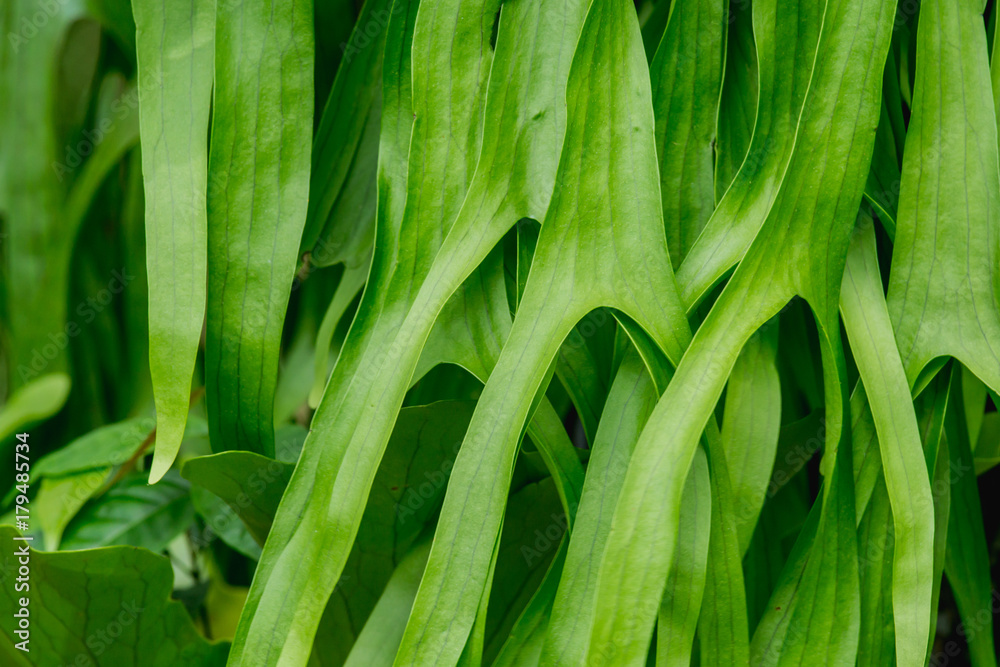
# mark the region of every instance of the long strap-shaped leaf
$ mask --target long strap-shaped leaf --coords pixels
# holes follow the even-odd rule
[[[711,1],[673,4],[664,34],[651,66],[657,150],[660,158],[660,188],[669,248],[675,261],[687,250],[714,207],[712,136],[718,101],[724,33],[722,3]],[[560,584],[542,664],[574,664],[584,659],[591,620],[590,612],[600,560],[614,507],[631,451],[656,394],[637,357],[628,356],[623,363],[608,400],[615,410],[605,415],[613,426],[599,426],[595,453],[590,462],[590,488],[581,503],[581,515],[575,528],[564,579]],[[691,472],[677,548],[691,551],[694,560],[671,573],[660,614],[658,650],[679,664],[690,657],[690,647],[698,617],[705,578],[704,550],[708,544],[709,491],[707,466]],[[736,148],[745,152],[750,127],[744,145]],[[745,30],[750,33],[748,12]]]
[[[339,399],[362,363],[364,353],[371,343],[378,345],[385,332],[377,328],[392,272],[393,253],[398,243],[400,221],[403,215],[407,177],[406,163],[413,121],[411,98],[411,62],[409,55],[419,3],[402,0],[400,9],[392,13],[387,28],[385,66],[383,72],[383,113],[381,121],[378,174],[379,203],[377,211],[375,246],[388,249],[373,255],[368,282],[351,329],[340,353],[328,386],[341,389]],[[282,651],[292,660],[304,665],[309,656],[313,637],[330,594],[311,596],[312,614],[307,621],[293,623],[294,617],[283,609],[285,603],[277,598],[296,586],[287,570],[299,571],[301,565],[318,567],[319,553],[304,551],[289,562],[281,562],[282,552],[294,536],[297,522],[288,517],[302,513],[310,500],[330,491],[323,484],[324,449],[314,444],[316,439],[310,435],[306,440],[297,465],[278,509],[278,520],[271,530],[238,626],[231,653],[231,664],[276,664]],[[337,407],[334,392],[328,391],[314,418],[314,424],[322,424]],[[267,585],[274,576],[280,583],[277,590],[269,591]],[[255,622],[271,630],[251,633]],[[341,569],[347,561],[350,545],[345,547]],[[331,592],[340,575],[339,571],[332,575]],[[300,592],[311,592],[316,586],[304,585]],[[273,633],[278,640],[273,642],[267,633]]]
[[[986,36],[982,19],[983,2],[930,0],[922,4],[917,35],[917,67],[912,109],[904,155],[900,202],[887,303],[910,389],[918,393],[942,366],[941,357],[955,356],[995,392],[1000,385],[1000,207],[1000,168],[997,155],[996,111],[991,91]],[[962,605],[967,614],[976,603],[967,597]],[[949,442],[949,448],[960,452],[961,442]],[[928,612],[935,614],[936,605],[933,601]]]
[[[778,443],[781,415],[781,389],[776,363],[778,331],[777,323],[773,321],[747,342],[736,361],[727,386],[721,438],[732,484],[732,503],[741,556],[746,552],[768,491]]]
[[[844,527],[843,501],[853,502],[849,451],[837,444],[841,441],[842,378],[836,306],[849,235],[863,188],[878,116],[882,64],[888,49],[893,2],[847,0],[830,2],[825,14],[817,64],[788,173],[775,204],[734,275],[696,335],[640,438],[615,515],[609,546],[602,564],[597,605],[602,612],[595,622],[589,653],[594,657],[617,645],[626,665],[644,660],[655,614],[643,602],[668,572],[672,556],[671,536],[676,529],[682,483],[698,441],[739,352],[750,336],[796,294],[803,296],[815,310],[826,370],[828,451],[822,467],[828,483],[821,506],[823,527],[832,531],[842,548],[834,551],[835,568],[820,568],[816,558],[807,571],[810,594],[788,614],[810,620],[808,633],[790,638],[789,660],[802,660],[807,647],[843,640],[833,656],[854,660],[849,630],[854,624],[856,641],[857,597],[831,591],[831,582],[850,588],[857,575],[853,517]],[[858,83],[849,90],[840,85],[845,79]],[[772,257],[784,258],[777,266]]]
[[[216,450],[241,449],[274,456],[273,402],[283,321],[295,271],[308,198],[313,107],[313,13],[311,0],[257,0],[240,3],[222,3],[218,9],[215,60],[216,74],[209,167],[208,210],[208,304],[206,350],[206,395],[212,444]]]
[[[591,620],[590,600],[595,592],[597,570],[606,541],[613,509],[635,442],[659,395],[638,354],[630,350],[623,359],[607,400],[588,467],[588,471],[563,573],[556,596],[541,658],[542,665],[579,664],[584,659]],[[678,538],[695,536],[679,548],[707,548],[708,533],[707,526],[709,498],[707,485],[690,484],[694,507],[692,531],[682,532]],[[688,610],[690,596],[678,590],[677,611],[666,609],[667,624],[678,618],[689,620],[671,624],[669,631],[665,628],[660,636],[682,636],[690,646],[697,617],[697,608]],[[704,558],[701,559],[702,586],[695,586],[699,600],[704,577]],[[678,584],[686,586],[698,577],[687,576]],[[702,472],[707,483],[707,465]]]
[[[0,159],[0,209],[4,214],[7,237],[3,244],[5,270],[3,331],[6,339],[6,366],[13,390],[42,374],[67,370],[66,344],[57,344],[66,335],[70,256],[78,229],[71,229],[61,215],[66,188],[82,158],[76,145],[61,145],[64,138],[56,129],[61,121],[57,101],[59,82],[59,59],[67,26],[80,16],[80,6],[74,3],[57,3],[40,28],[31,22],[40,9],[32,0],[11,0],[0,7],[0,27],[4,36],[0,52],[0,138],[4,150]]]
[[[145,220],[149,293],[150,367],[157,417],[157,430],[151,481],[157,481],[171,465],[179,448],[187,419],[192,378],[205,315],[207,270],[207,208],[208,128],[213,76],[215,25],[215,4],[209,0],[192,0],[188,3],[165,3],[137,0],[132,4],[135,18],[139,85],[139,108],[146,215]]]
[[[746,157],[753,131],[758,101],[758,60],[754,37],[752,7],[747,3],[729,3],[729,25],[726,37],[725,52],[725,69],[719,104],[719,112],[716,127],[715,194],[717,202],[721,200]]]
[[[950,515],[947,524],[947,548],[945,552],[945,570],[961,614],[973,664],[979,667],[996,666],[997,660],[992,629],[981,624],[981,610],[991,609],[994,602],[990,571],[990,554],[987,545],[972,453],[970,449],[967,427],[962,411],[956,404],[962,396],[959,382],[952,382],[952,402],[945,424],[949,457]]]
[[[650,67],[653,102],[656,118],[656,138],[661,167],[660,185],[667,239],[673,266],[678,265],[715,209],[713,144],[721,83],[724,48],[725,1],[719,0],[697,0],[672,3],[665,32]]]
[[[776,364],[776,357],[779,328],[775,320],[750,339],[741,352],[728,381],[721,438],[732,484],[732,509],[736,520],[741,556],[746,552],[770,483],[781,418],[781,390]],[[757,61],[749,6],[730,6],[730,25],[726,42],[725,75],[720,102],[715,167],[715,192],[720,200],[737,173],[751,143],[757,96]],[[764,54],[765,58],[775,59],[778,54]],[[765,39],[761,46],[776,46]]]
[[[478,147],[479,101],[491,57],[487,40],[497,4],[449,1],[432,6],[426,19],[418,19],[413,37],[413,113],[399,104],[396,81],[402,81],[387,55],[383,111],[393,124],[416,112],[410,149],[408,193],[399,232],[392,232],[392,211],[399,210],[398,192],[382,191],[386,179],[380,180],[380,218],[372,275],[361,308],[365,320],[353,323],[358,336],[343,351],[313,425],[316,438],[309,440],[286,498],[290,519],[275,535],[271,561],[267,550],[240,629],[249,633],[250,617],[268,627],[310,637],[318,608],[338,577],[360,517],[357,501],[363,502],[384,447],[388,431],[418,361],[421,347],[445,302],[487,253],[465,260],[451,289],[437,292],[435,306],[417,316],[417,340],[397,332],[439,244],[461,202]],[[493,105],[486,109],[488,131],[482,143],[500,152],[492,158],[510,165],[496,172],[505,176],[495,183],[490,159],[475,177],[501,193],[508,192],[518,207],[508,213],[543,211],[554,175],[524,172],[525,165],[545,167],[546,159],[532,160],[556,144],[562,133],[552,88],[526,86],[527,76],[539,68],[557,73],[551,78],[558,83],[562,42],[576,37],[558,6],[542,6],[541,17],[567,31],[565,37],[541,50],[515,48],[523,38],[535,44],[538,34],[500,30],[496,59],[507,71],[491,80]],[[329,525],[331,511],[339,515],[344,534],[324,545],[310,524]],[[258,605],[273,566],[287,571],[270,593],[277,603]],[[303,605],[307,621],[294,625],[286,607],[290,578],[292,605]],[[310,571],[310,560],[290,553],[331,554],[333,562]],[[513,126],[523,137],[512,147],[499,141],[499,132],[509,132]],[[285,563],[273,562],[292,539],[299,545],[284,555]],[[460,94],[466,103],[451,108],[452,95]],[[534,116],[524,117],[523,105],[539,109]],[[525,6],[533,18],[539,16],[539,5]],[[380,159],[380,170],[398,168]],[[258,609],[278,617],[261,620]],[[353,444],[352,432],[363,424]],[[390,31],[399,13],[392,12]],[[475,219],[475,207],[465,217]],[[331,494],[342,499],[328,503]],[[286,643],[288,657],[295,651]],[[344,478],[334,483],[339,470]],[[396,43],[390,34],[386,44]],[[341,464],[349,454],[353,461]]]
[[[917,34],[917,64],[915,90],[904,155],[900,201],[887,300],[896,339],[911,388],[918,392],[941,366],[931,360],[947,355],[957,358],[995,392],[1000,388],[1000,175],[995,112],[992,97],[981,0],[930,0],[922,3]]]
[[[892,607],[895,624],[896,656],[899,665],[919,664],[923,661],[925,644],[930,632],[930,608],[933,584],[933,498],[908,384],[898,353],[884,300],[875,249],[873,222],[870,216],[861,214],[849,253],[841,298],[844,325],[872,408],[892,511],[895,540],[893,546]]]
[[[524,296],[499,361],[481,397],[455,465],[429,561],[398,656],[396,665],[455,664],[470,629],[473,611],[488,579],[490,550],[502,520],[518,438],[530,414],[531,402],[562,342],[575,323],[595,307],[613,306],[645,328],[669,358],[677,360],[690,335],[675,287],[662,231],[650,91],[638,26],[631,5],[621,0],[598,0],[590,7],[570,73],[567,98],[572,100],[558,176],[559,185],[543,224]]]
[[[708,459],[712,469],[711,486],[712,505],[711,526],[704,594],[698,625],[699,659],[705,667],[745,664],[749,662],[749,629],[742,563],[742,549],[740,544],[736,510],[740,507],[734,498],[729,467],[726,460],[726,454],[720,442],[708,441]]]
[[[892,618],[892,565],[894,550],[885,547],[890,546],[891,534],[889,528],[892,524],[891,508],[889,502],[872,502],[867,506],[858,528],[861,598],[861,619],[857,663],[858,667],[878,667],[892,663],[895,658],[895,636]],[[874,492],[873,498],[887,497],[884,477],[879,477]]]
[[[708,575],[708,554],[711,536],[712,497],[707,458],[700,447],[696,452],[684,487],[677,537],[677,555],[669,573],[657,617],[657,633],[656,654],[657,664],[666,667],[686,667],[691,664],[695,634],[699,623]],[[600,554],[596,554],[597,558],[591,578],[592,597],[596,590]],[[585,636],[580,646],[585,651],[590,639]],[[611,516],[606,521],[609,529]]]
[[[302,240],[302,251],[314,251],[321,266],[336,263],[347,249],[339,236],[370,235],[370,220],[354,220],[353,228],[345,228],[332,239],[324,238],[332,232],[327,226],[338,200],[352,184],[349,179],[356,167],[355,157],[362,146],[368,120],[374,107],[377,112],[381,79],[381,69],[390,10],[404,11],[407,5],[389,0],[366,0],[345,48],[342,64],[339,68],[324,109],[314,142],[308,216]],[[320,247],[315,247],[318,240],[324,241]]]
[[[813,72],[825,2],[802,2],[798,0],[761,0],[752,4],[754,35],[757,50],[759,95],[752,139],[738,172],[696,241],[677,270],[677,279],[685,305],[689,308],[701,300],[709,289],[740,259],[755,236],[773,204],[786,170],[800,121],[800,115]]]

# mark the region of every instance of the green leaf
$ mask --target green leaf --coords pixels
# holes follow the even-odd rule
[[[719,203],[732,182],[746,156],[753,133],[758,100],[758,66],[751,3],[731,2],[728,8],[729,23],[726,37],[725,52],[725,66],[718,113],[715,170],[715,200]],[[764,104],[771,103],[765,98]]]
[[[416,546],[398,565],[357,638],[345,663],[345,667],[391,667],[424,568],[430,545],[428,540]]]
[[[749,663],[749,635],[747,609],[743,573],[741,562],[743,552],[736,521],[741,505],[737,504],[730,483],[730,475],[725,453],[720,443],[710,441],[708,459],[712,471],[710,535],[707,557],[707,567],[700,615],[698,619],[699,659],[702,665],[732,665]],[[693,463],[687,485],[695,468]],[[682,496],[682,517],[684,512]]]
[[[157,438],[149,480],[156,483],[170,467],[180,447],[188,414],[192,378],[203,326],[206,302],[208,130],[215,48],[215,4],[207,0],[196,0],[188,4],[133,0],[139,84],[139,119],[142,145],[149,307],[150,370],[157,415]]]
[[[520,620],[521,614],[535,602],[535,595],[540,588],[553,586],[559,580],[558,571],[553,574],[550,567],[561,559],[563,539],[570,519],[560,510],[558,496],[552,477],[547,477],[536,483],[529,483],[510,495],[489,594],[485,626],[485,644],[483,660],[490,665]]]
[[[718,113],[725,46],[726,1],[720,0],[692,0],[672,4],[665,32],[650,65],[653,107],[656,111],[656,142],[660,165],[660,188],[668,246],[673,266],[678,266],[693,244],[715,208],[714,160],[715,122]]]
[[[580,319],[596,307],[613,306],[652,332],[651,338],[677,360],[689,334],[673,281],[662,230],[650,96],[636,20],[617,1],[592,4],[570,72],[567,99],[578,100],[569,113],[556,193],[543,223],[528,282],[510,334],[481,397],[456,464],[427,567],[396,664],[452,664],[457,661],[471,628],[473,613],[489,578],[491,549],[502,521],[504,504],[520,434],[533,408],[531,397],[539,391],[563,340]],[[610,82],[607,86],[593,86],[594,81]],[[479,521],[464,520],[471,512]],[[618,98],[628,103],[611,104]]]
[[[736,141],[732,141],[733,162],[742,158],[739,168],[703,230],[677,269],[677,280],[683,301],[688,308],[701,301],[710,288],[743,256],[771,209],[789,165],[789,160],[801,121],[800,116],[813,73],[813,68],[802,64],[813,62],[816,57],[824,4],[789,0],[759,0],[752,5],[758,76],[756,117],[749,146],[742,152],[735,149]],[[796,21],[782,20],[788,16],[798,16]],[[740,90],[739,95],[745,99],[747,93]]]
[[[438,313],[509,228],[526,214],[541,218],[554,182],[555,153],[562,126],[563,81],[575,35],[567,16],[582,16],[582,8],[557,8],[525,3],[513,6],[528,17],[512,20],[510,29],[502,16],[495,57],[487,46],[497,9],[496,3],[451,0],[434,9],[436,20],[417,21],[412,46],[413,99],[410,111],[408,80],[386,67],[383,91],[383,135],[376,247],[368,287],[313,425],[316,437],[307,443],[288,495],[288,521],[277,521],[282,533],[273,537],[273,557],[266,548],[234,646],[241,656],[245,650],[264,662],[278,657],[243,645],[244,636],[281,646],[287,659],[304,654],[304,637],[311,637],[325,593],[332,589],[360,521],[363,503],[390,432],[391,416],[398,410]],[[335,554],[322,572],[299,567],[314,556],[282,561],[281,583],[264,592],[280,552],[289,548],[303,554]],[[405,187],[413,194],[403,201],[398,160],[410,119],[414,122]],[[393,11],[386,44],[406,44],[404,21]],[[441,249],[442,262],[429,266],[454,219],[454,230],[447,238],[468,247],[459,251]],[[308,623],[291,624],[294,612],[283,601],[293,600],[311,609]],[[251,623],[280,629],[269,639],[250,631]],[[490,76],[487,109],[480,107],[491,60],[497,76]],[[338,526],[341,538],[329,533],[318,537],[312,525]],[[522,24],[541,21],[539,32],[518,30]],[[546,85],[528,86],[528,76],[541,75]],[[453,91],[460,92],[461,103],[451,109]],[[520,39],[539,48],[515,49]],[[287,632],[296,632],[294,640],[275,639]],[[483,112],[487,118],[482,136],[478,130]],[[554,32],[561,38],[554,41],[540,37]],[[407,62],[387,55],[384,62]],[[259,603],[265,593],[272,602]],[[332,495],[336,500],[317,502]]]
[[[194,518],[194,510],[190,502],[187,483],[175,471],[165,476],[160,484],[149,486],[144,475],[136,473],[126,477],[103,495],[89,502],[65,530],[61,546],[62,550],[75,550],[114,545],[132,545],[158,552],[191,524]]]
[[[958,359],[995,392],[1000,388],[1000,265],[997,239],[1000,234],[1000,179],[996,124],[981,3],[975,1],[949,2],[930,0],[921,4],[917,41],[916,81],[903,161],[900,201],[887,300],[896,339],[911,388],[918,392],[941,366],[931,360],[947,355]]]
[[[66,373],[49,373],[28,382],[11,394],[0,410],[0,442],[6,441],[25,427],[50,418],[58,412],[65,403],[70,391],[71,379]]]
[[[55,477],[123,464],[134,454],[149,436],[155,425],[153,418],[132,418],[115,424],[106,425],[89,432],[42,458],[33,466],[32,473],[37,477],[47,476]]]
[[[893,560],[895,551],[891,510],[884,478],[880,476],[860,523],[858,532],[861,591],[861,625],[859,634],[858,665],[875,667],[892,663],[895,659],[895,638],[892,603],[893,597]]]
[[[858,602],[856,594],[838,594],[841,586],[850,591],[857,580],[855,526],[849,452],[840,447],[844,373],[836,313],[836,300],[850,233],[867,174],[873,133],[877,123],[881,66],[889,44],[891,14],[888,3],[847,1],[830,3],[823,18],[820,51],[786,176],[771,210],[729,282],[698,331],[637,444],[615,514],[601,570],[596,619],[589,649],[591,656],[599,656],[615,645],[625,661],[636,661],[646,654],[655,614],[645,602],[656,585],[667,577],[673,555],[672,540],[679,518],[681,489],[700,435],[708,421],[739,352],[751,335],[796,295],[805,297],[815,313],[823,356],[827,410],[827,450],[821,470],[826,479],[822,501],[817,503],[817,557],[809,560],[795,604],[781,613],[809,632],[783,635],[783,660],[806,662],[813,651],[835,648],[837,660],[854,659]],[[847,91],[839,85],[844,78],[867,83]],[[813,239],[824,239],[821,248]]]
[[[191,502],[195,510],[205,521],[206,529],[195,541],[201,547],[207,546],[216,536],[237,551],[254,560],[260,560],[261,546],[253,537],[234,509],[213,493],[198,485],[190,487]]]
[[[982,609],[992,610],[995,602],[990,573],[990,555],[984,530],[982,510],[964,414],[960,382],[953,382],[948,416],[945,422],[948,453],[948,480],[950,484],[950,497],[947,540],[944,567],[962,618],[963,635],[968,643],[972,664],[984,667],[997,664],[993,633],[989,627],[984,627]]]
[[[292,472],[291,465],[250,452],[224,452],[217,454],[193,458],[185,462],[181,472],[184,478],[211,492],[226,502],[245,524],[253,537],[261,546],[265,542],[281,498]]]
[[[732,488],[732,505],[741,556],[746,552],[769,487],[778,443],[781,418],[781,390],[776,361],[778,338],[777,322],[773,320],[747,342],[736,361],[727,386],[721,439]]]
[[[707,458],[700,447],[696,452],[684,487],[676,545],[677,555],[669,573],[657,617],[656,651],[658,664],[681,667],[691,664],[693,645],[707,587],[709,548],[711,536],[712,499]]]
[[[878,268],[872,218],[861,213],[848,256],[841,297],[843,321],[871,408],[878,437],[886,488],[891,505],[894,530],[892,581],[892,611],[895,622],[896,658],[899,664],[916,664],[923,660],[924,646],[931,632],[929,623],[933,585],[933,504],[930,483],[906,375],[896,347]]]
[[[359,214],[358,201],[351,198],[364,191],[362,184],[374,193],[378,136],[380,113],[382,61],[389,20],[394,13],[407,11],[407,3],[395,3],[390,0],[366,0],[348,40],[340,45],[343,57],[316,131],[313,145],[308,216],[302,240],[302,251],[311,251],[314,264],[324,267],[344,261],[352,265],[365,258],[372,239],[373,210]]]
[[[21,608],[20,599],[29,596],[30,641],[25,645],[30,654],[14,647],[25,638],[16,635],[14,623],[5,623],[0,637],[0,652],[8,665],[110,664],[134,667],[165,667],[181,664],[196,667],[221,667],[226,662],[227,644],[206,642],[198,633],[183,606],[170,598],[173,577],[169,561],[146,550],[126,546],[66,553],[46,553],[29,550],[30,589],[16,592],[12,580],[18,567],[16,557],[7,555],[3,559],[4,587],[0,604],[4,616],[10,618]],[[5,544],[28,545],[14,541],[19,536],[11,526],[1,526],[0,536]]]
[[[580,662],[585,653],[590,624],[590,607],[586,602],[594,595],[597,570],[610,526],[610,517],[636,439],[657,398],[657,392],[638,355],[631,350],[622,361],[608,397],[595,440],[567,555],[548,626],[540,661],[542,665],[574,664]]]
[[[980,475],[1000,463],[1000,413],[985,414],[975,452],[975,460],[976,474]]]
[[[75,90],[89,86],[97,58],[98,30],[83,30],[76,35],[80,48],[69,68],[76,76],[61,90],[59,72],[68,28],[81,14],[79,3],[56,3],[39,28],[31,20],[40,9],[34,0],[5,1],[0,17],[0,31],[4,36],[0,50],[0,97],[7,101],[0,109],[0,143],[5,147],[0,162],[0,207],[5,217],[3,255],[5,270],[3,295],[6,369],[10,379],[6,386],[16,388],[43,373],[64,372],[68,367],[66,350],[70,336],[79,334],[80,324],[67,322],[70,257],[76,232],[62,215],[68,183],[84,159],[76,148],[81,139],[66,130],[77,130],[81,119],[59,104]]]
[[[557,553],[550,563],[544,578],[536,590],[529,603],[522,611],[493,663],[493,667],[508,667],[516,665],[538,665],[543,647],[543,642],[547,632],[550,614],[564,565],[569,535],[564,534]]]
[[[111,468],[102,468],[64,477],[42,479],[34,503],[35,514],[44,536],[45,549],[50,551],[58,548],[65,528],[84,505],[100,488],[107,479]]]
[[[296,265],[307,205],[313,111],[313,11],[309,0],[272,0],[263,6],[223,3],[218,8],[215,50],[215,81],[208,177],[208,300],[206,354],[206,395],[213,450],[239,449],[274,456],[273,406],[282,327]],[[254,141],[246,141],[246,132],[254,133]]]

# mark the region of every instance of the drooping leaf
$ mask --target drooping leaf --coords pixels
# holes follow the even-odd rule
[[[184,4],[135,0],[132,7],[135,18],[139,88],[139,119],[142,144],[146,242],[149,291],[150,370],[157,413],[157,438],[149,480],[156,483],[171,465],[181,444],[188,413],[192,379],[205,316],[207,261],[207,188],[209,111],[213,80],[216,4],[205,0]]]
[[[80,119],[76,108],[66,109],[59,103],[80,89],[89,86],[97,56],[98,30],[85,30],[76,35],[83,43],[72,66],[77,78],[64,91],[60,89],[59,69],[68,27],[82,15],[78,3],[56,3],[39,26],[31,21],[39,9],[33,0],[6,1],[0,15],[0,31],[4,36],[0,50],[0,96],[7,102],[0,107],[0,142],[4,147],[0,164],[0,209],[5,217],[4,264],[6,269],[3,294],[7,387],[15,388],[42,374],[67,371],[67,339],[79,332],[80,324],[67,322],[70,257],[76,232],[62,216],[67,187],[85,158],[79,149],[93,151],[93,142],[76,135]]]
[[[848,452],[842,446],[843,370],[835,302],[852,226],[867,173],[873,131],[877,123],[881,65],[888,50],[891,18],[889,2],[830,2],[821,23],[820,49],[790,163],[774,205],[729,282],[698,331],[637,444],[618,505],[602,567],[597,604],[602,611],[595,624],[589,651],[596,656],[615,644],[629,661],[644,656],[652,631],[653,614],[641,603],[655,581],[663,581],[669,570],[683,484],[695,448],[739,352],[751,335],[797,294],[806,298],[815,313],[823,356],[827,409],[827,451],[821,469],[826,479],[823,500],[816,505],[816,558],[808,559],[798,596],[780,614],[809,632],[770,637],[780,644],[785,661],[807,660],[815,646],[835,646],[840,660],[853,659],[854,648],[848,638],[857,628],[857,595],[836,595],[840,586],[850,590],[857,577],[855,526]],[[867,83],[848,92],[839,87],[843,77]],[[811,251],[817,238],[824,238],[822,251]],[[827,163],[838,165],[835,169],[816,168]],[[784,261],[775,265],[770,258],[780,256]]]
[[[215,81],[208,176],[208,303],[206,349],[206,395],[213,450],[239,449],[274,456],[273,406],[281,334],[306,214],[313,112],[313,12],[310,0],[274,0],[264,5],[221,3],[218,8],[215,47]],[[255,141],[245,141],[246,132],[254,133]]]
[[[841,301],[844,324],[870,405],[879,443],[886,489],[891,505],[894,530],[892,578],[892,611],[895,622],[896,658],[900,665],[922,662],[926,640],[930,633],[930,607],[933,588],[933,503],[929,478],[905,371],[896,346],[879,276],[872,219],[863,212],[859,218],[848,256]]]

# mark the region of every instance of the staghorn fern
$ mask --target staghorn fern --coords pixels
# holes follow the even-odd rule
[[[994,62],[996,6],[967,0],[644,0],[335,0],[7,1],[0,10],[0,238],[4,251],[0,443],[12,456],[31,442],[31,482],[5,477],[4,539],[34,535],[31,653],[11,622],[0,633],[9,664],[452,665],[940,665],[994,665],[995,466],[1000,457],[1000,164],[997,127],[1000,61]],[[4,576],[3,617],[23,606]],[[151,613],[128,611],[140,595]],[[36,511],[19,525],[18,504]]]

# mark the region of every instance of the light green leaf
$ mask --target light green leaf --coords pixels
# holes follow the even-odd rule
[[[848,257],[841,296],[843,321],[871,408],[878,437],[886,489],[891,504],[894,530],[892,580],[892,611],[895,622],[896,658],[899,664],[917,664],[923,660],[924,646],[930,634],[930,609],[933,586],[933,499],[908,383],[895,343],[878,268],[872,218],[863,212],[859,216]]]
[[[33,467],[32,472],[36,477],[48,476],[55,477],[123,464],[132,456],[149,436],[155,425],[154,419],[146,417],[132,419],[98,428],[85,434],[42,458]]]
[[[780,610],[795,626],[809,631],[770,638],[783,646],[782,659],[792,664],[810,660],[814,650],[835,651],[830,660],[853,660],[856,644],[858,596],[847,592],[857,585],[855,522],[849,453],[841,449],[844,371],[836,315],[836,300],[850,233],[867,174],[874,131],[877,124],[882,63],[889,47],[891,3],[849,0],[829,3],[823,18],[819,52],[785,181],[771,210],[735,272],[693,340],[637,444],[615,515],[602,567],[590,656],[598,656],[616,646],[627,663],[634,663],[646,654],[655,614],[645,603],[649,592],[669,571],[680,508],[681,489],[700,435],[708,421],[739,352],[751,335],[796,295],[806,298],[815,313],[823,359],[827,408],[827,449],[821,470],[826,480],[822,500],[816,503],[816,557],[809,560],[791,607]],[[839,83],[845,79],[866,83],[846,91]]]
[[[425,565],[430,546],[429,541],[416,546],[398,565],[357,638],[345,663],[345,667],[388,667],[392,664]]]
[[[216,8],[211,0],[194,0],[190,3],[161,3],[150,0],[134,0],[139,88],[139,119],[142,145],[149,308],[150,369],[157,416],[157,438],[149,480],[156,483],[170,467],[180,447],[188,414],[192,378],[204,321],[206,298],[207,252],[207,208],[208,128],[213,78]]]
[[[732,505],[741,556],[746,552],[769,487],[778,443],[781,418],[781,390],[776,361],[778,338],[778,323],[773,320],[747,342],[736,361],[727,386],[721,439],[732,488]]]
[[[525,292],[508,339],[480,399],[455,466],[428,563],[396,664],[455,664],[472,627],[473,612],[489,577],[491,549],[499,529],[519,436],[533,409],[532,398],[539,390],[563,340],[581,318],[597,307],[612,306],[650,331],[652,340],[676,360],[690,336],[673,281],[662,230],[650,96],[636,18],[618,0],[600,1],[591,6],[570,74],[566,98],[578,101],[570,110],[555,194],[544,221]]]
[[[28,382],[11,394],[0,410],[0,442],[6,441],[19,431],[28,426],[52,417],[62,408],[69,394],[71,383],[70,377],[63,373],[49,373]]]
[[[708,572],[709,545],[711,537],[712,497],[707,458],[700,447],[696,452],[684,488],[676,543],[677,556],[671,566],[658,613],[656,643],[657,664],[663,663],[666,667],[683,667],[691,664],[694,640],[702,610]]]
[[[693,244],[715,208],[714,160],[715,120],[718,114],[725,45],[726,2],[722,0],[690,0],[686,2],[673,2],[664,34],[650,65],[653,107],[656,111],[656,142],[660,165],[660,188],[667,239],[672,265],[677,267]]]
[[[948,355],[958,359],[995,392],[1000,388],[1000,268],[998,240],[1000,234],[1000,167],[997,157],[997,133],[981,4],[976,0],[953,2],[930,0],[921,4],[917,41],[916,83],[904,154],[899,210],[887,301],[896,339],[911,388],[918,392],[942,366],[934,359]]]
[[[62,477],[42,479],[33,502],[36,517],[44,536],[44,548],[50,551],[58,548],[65,528],[84,505],[101,487],[107,479],[111,469],[103,468]]]
[[[249,654],[267,664],[279,654],[243,645],[245,638],[281,647],[285,660],[300,660],[321,606],[341,570],[361,518],[363,504],[391,430],[391,420],[402,401],[438,313],[509,228],[522,216],[542,217],[554,181],[555,153],[563,122],[563,83],[576,33],[566,17],[582,16],[582,10],[528,3],[510,5],[526,18],[501,19],[488,99],[495,101],[482,110],[482,97],[494,55],[488,44],[498,5],[491,2],[449,0],[433,8],[435,19],[416,20],[412,46],[413,100],[410,108],[408,80],[387,66],[383,90],[383,131],[376,250],[366,292],[313,424],[314,439],[308,441],[286,498],[289,516],[273,539],[273,557],[266,548],[234,646],[239,655]],[[387,45],[407,44],[404,12],[392,12]],[[413,196],[402,197],[399,155],[413,121],[406,185]],[[463,243],[466,248],[441,250],[442,263],[430,264],[454,219],[450,244]],[[322,572],[300,567],[323,554],[327,559]],[[269,627],[270,638],[251,631],[251,623]],[[522,24],[542,21],[538,32],[521,30]],[[528,76],[541,76],[546,85],[528,86]],[[269,590],[265,590],[276,566],[282,573]],[[298,604],[310,610],[292,624]],[[385,62],[400,63],[405,73],[406,60],[386,55]],[[319,536],[311,525],[337,527]],[[538,48],[514,48],[523,40]],[[279,553],[299,552],[294,561]],[[485,133],[478,131],[483,112]],[[542,37],[559,33],[559,41]]]
[[[260,545],[264,544],[283,492],[291,476],[292,466],[251,452],[224,452],[217,454],[193,458],[184,463],[182,470],[183,477],[211,492],[226,502],[246,525],[252,535]]]
[[[557,591],[540,661],[542,665],[574,664],[583,660],[591,622],[589,600],[595,592],[597,570],[610,526],[610,517],[637,437],[654,405],[658,394],[638,355],[632,349],[622,361],[608,397],[588,464],[588,470],[562,576]]]

